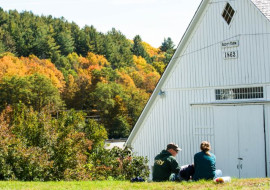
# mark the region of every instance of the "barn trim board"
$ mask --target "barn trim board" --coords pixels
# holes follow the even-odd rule
[[[269,176],[270,170],[270,21],[270,1],[266,0],[202,0],[192,20],[180,42],[177,49],[138,120],[133,129],[125,145],[132,148],[138,155],[147,156],[149,160],[149,166],[153,165],[154,156],[164,149],[169,142],[174,142],[180,145],[183,149],[177,157],[177,159],[181,165],[193,163],[193,154],[199,151],[199,143],[203,140],[209,140],[213,146],[212,150],[217,156],[217,166],[227,174],[236,177],[262,177]],[[243,146],[248,143],[250,138],[254,140],[255,145]],[[230,140],[236,145],[227,146],[225,140]],[[253,155],[258,151],[258,164]],[[229,157],[228,148],[235,153]],[[244,158],[241,162],[238,158]],[[226,134],[225,137],[219,134]]]

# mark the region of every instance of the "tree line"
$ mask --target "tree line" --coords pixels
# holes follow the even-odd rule
[[[100,124],[104,125],[108,133],[109,138],[127,137],[146,103],[165,68],[174,52],[174,45],[171,38],[166,38],[159,48],[155,48],[144,42],[138,34],[131,40],[127,39],[124,34],[114,28],[106,33],[99,32],[92,26],[85,26],[81,28],[74,22],[70,23],[63,18],[54,18],[50,16],[37,16],[30,12],[25,11],[20,13],[15,10],[5,11],[0,7],[0,112],[8,106],[14,106],[20,103],[39,112],[46,108],[53,114],[62,110],[85,110],[88,116],[98,116]]]

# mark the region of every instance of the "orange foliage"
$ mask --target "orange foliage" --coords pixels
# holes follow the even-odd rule
[[[155,61],[162,61],[165,57],[165,53],[160,50],[159,48],[155,48],[153,47],[149,44],[145,42],[142,42],[142,44],[147,53],[151,56],[149,57],[155,57]]]
[[[5,76],[11,76],[15,75],[20,76],[24,76],[27,71],[26,67],[25,66],[17,57],[9,56],[5,56],[1,58],[0,59],[0,80]]]
[[[85,84],[88,86],[89,85],[90,87],[92,78],[91,75],[91,70],[89,69],[83,69],[79,68],[78,71],[78,75],[79,83],[83,82]]]
[[[31,56],[28,58],[21,58],[22,62],[24,62],[28,69],[27,75],[32,75],[30,74],[38,73],[47,77],[51,80],[53,85],[57,87],[61,92],[65,86],[65,83],[64,78],[62,72],[58,70],[52,62],[46,59],[41,60],[35,56]]]
[[[97,55],[93,53],[89,52],[86,58],[88,59],[91,64],[92,62],[92,65],[98,65],[106,67],[111,65],[110,64],[107,60],[103,55]]]
[[[135,87],[135,84],[132,78],[127,74],[123,72],[118,72],[118,73],[120,76],[120,81],[119,82],[124,85],[127,86],[131,87]]]
[[[84,57],[79,57],[80,67],[84,69],[86,69],[92,66],[96,66],[105,67],[110,66],[110,64],[107,60],[103,55],[97,55],[91,52],[89,52],[86,58]]]
[[[13,76],[15,75],[20,76],[24,76],[31,75],[37,73],[43,75],[47,77],[51,80],[53,85],[59,89],[61,91],[64,89],[65,83],[63,75],[55,66],[55,65],[48,60],[44,59],[45,60],[41,60],[35,56],[31,56],[28,58],[23,57],[19,58],[16,57],[11,55],[8,55],[1,58],[0,59],[0,80],[5,76]]]
[[[145,76],[145,80],[144,85],[145,83],[145,88],[147,91],[148,92],[152,92],[154,90],[157,83],[160,77],[159,73],[155,72],[151,72],[153,73],[150,73]]]
[[[130,75],[132,79],[136,86],[136,87],[141,88],[147,90],[147,92],[152,92],[154,89],[160,77],[160,74],[156,72],[155,68],[152,65],[148,64],[147,63],[145,59],[140,56],[135,56],[133,57],[136,67],[136,71],[131,72]]]

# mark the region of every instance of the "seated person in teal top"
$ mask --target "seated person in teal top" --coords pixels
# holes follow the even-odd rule
[[[176,159],[175,158],[178,153],[181,149],[179,148],[177,144],[171,143],[167,145],[167,149],[162,151],[162,152],[155,157],[153,172],[153,181],[165,181],[170,180],[170,178],[172,174],[176,175],[179,173],[180,169],[180,167]]]
[[[198,180],[203,179],[207,180],[222,176],[222,172],[220,170],[216,170],[216,165],[215,167],[216,162],[216,158],[214,154],[209,152],[211,149],[210,143],[206,141],[203,141],[200,146],[201,152],[196,153],[194,156],[194,162],[195,172],[193,176],[193,180]]]

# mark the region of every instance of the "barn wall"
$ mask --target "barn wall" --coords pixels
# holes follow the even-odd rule
[[[269,52],[270,44],[270,26],[269,22],[253,5],[250,1],[244,0],[230,1],[231,4],[237,11],[230,26],[227,25],[221,15],[226,2],[212,3],[202,18],[189,41],[185,51],[179,58],[179,60],[170,74],[167,80],[166,88],[200,88],[212,86],[229,86],[262,83],[266,83],[270,82],[270,56]],[[227,60],[223,59],[223,52],[235,49],[238,53],[238,59],[233,59]],[[234,40],[239,41],[239,47],[225,48],[221,48],[221,42],[226,41],[232,41]]]
[[[270,53],[268,53],[270,48],[270,26],[269,22],[253,5],[250,1],[246,0],[228,1],[236,11],[234,18],[230,26],[226,24],[221,15],[226,1],[212,1],[203,14],[198,24],[194,30],[184,50],[179,56],[177,61],[162,87],[166,94],[157,96],[155,100],[131,143],[131,145],[139,155],[147,156],[150,161],[150,165],[153,165],[154,156],[158,154],[170,142],[176,142],[183,150],[178,154],[177,159],[181,165],[193,162],[193,154],[199,151],[199,145],[202,140],[215,141],[214,132],[213,106],[190,106],[194,103],[207,103],[215,101],[215,89],[228,87],[265,86],[270,83]],[[226,41],[231,41],[235,40],[239,41],[239,46],[228,49],[238,51],[238,59],[223,60],[223,55],[224,51],[229,50],[221,47],[221,42]],[[266,123],[267,134],[270,134],[270,117],[270,106],[267,105],[265,111],[267,116]],[[270,139],[267,135],[267,149],[269,150]],[[270,100],[270,93],[266,93],[265,100]],[[270,162],[269,156],[269,151],[267,152],[268,165]],[[213,145],[213,152],[215,152],[215,146]],[[269,88],[266,89],[270,92]]]
[[[267,172],[269,178],[270,175],[270,150],[269,152],[270,148],[270,105],[268,104],[266,105],[265,106],[265,126],[266,148],[266,156],[267,168]],[[270,86],[267,87],[270,89]]]
[[[153,159],[161,150],[166,148],[166,145],[170,142],[176,142],[183,150],[178,154],[177,158],[181,165],[193,162],[193,157],[195,152],[199,151],[199,145],[202,140],[209,140],[210,142],[214,142],[213,113],[213,108],[208,106],[190,106],[189,102],[202,101],[207,101],[211,99],[213,90],[205,90],[199,89],[197,90],[173,90],[167,91],[163,98],[159,96],[156,103],[151,110],[149,115],[145,120],[141,129],[137,134],[135,139],[133,141],[133,148],[139,155],[143,155],[150,158],[150,165],[153,165]]]

